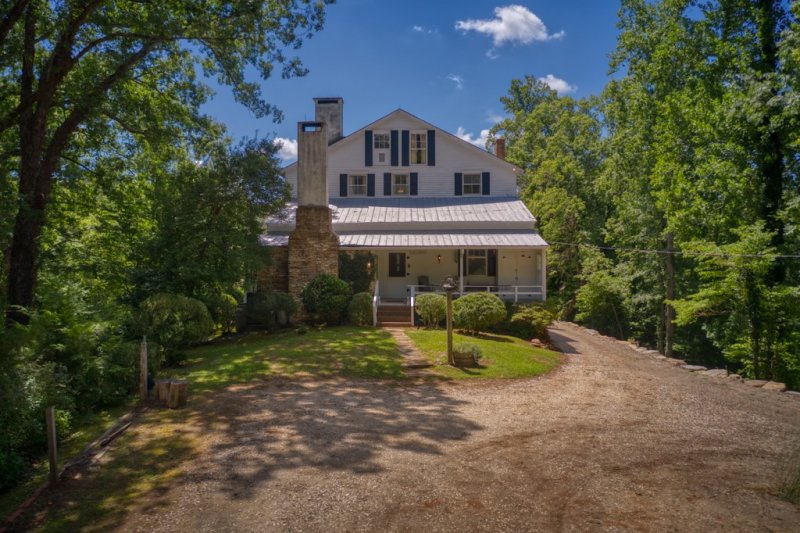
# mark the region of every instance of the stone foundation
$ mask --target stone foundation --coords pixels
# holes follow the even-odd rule
[[[315,277],[323,273],[338,276],[338,261],[339,245],[338,238],[332,229],[332,213],[330,208],[326,206],[298,206],[296,216],[296,227],[289,237],[288,250],[288,293],[301,303],[301,294],[303,287]],[[304,319],[302,311],[297,318]]]

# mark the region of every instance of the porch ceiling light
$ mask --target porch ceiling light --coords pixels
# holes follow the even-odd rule
[[[438,254],[437,257],[437,262],[441,264],[442,258],[441,254]]]

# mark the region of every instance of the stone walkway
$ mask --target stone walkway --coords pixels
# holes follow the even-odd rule
[[[399,350],[404,359],[403,366],[408,377],[415,377],[427,375],[426,369],[432,366],[429,360],[419,351],[414,343],[406,334],[404,328],[389,327],[383,329],[387,331],[392,335],[396,342]]]

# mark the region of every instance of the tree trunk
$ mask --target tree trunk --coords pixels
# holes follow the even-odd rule
[[[664,355],[672,358],[673,354],[674,327],[675,311],[673,306],[668,302],[675,299],[675,284],[674,259],[674,236],[672,232],[668,232],[666,236],[666,255],[665,259],[666,263],[665,276],[665,294],[667,302],[664,305]]]

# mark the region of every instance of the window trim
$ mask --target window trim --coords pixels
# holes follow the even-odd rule
[[[379,131],[373,131],[373,150],[391,150],[391,136],[390,131],[386,130]],[[386,147],[378,146],[378,136],[386,136]]]
[[[404,173],[392,173],[391,190],[392,196],[410,196],[410,188],[411,184],[410,173]],[[405,177],[405,182],[404,186],[405,188],[405,192],[397,192],[398,183],[396,181],[398,177]]]
[[[409,132],[409,161],[410,165],[427,165],[428,145],[428,134],[427,130],[414,130]],[[417,135],[420,141],[418,146],[414,148],[414,139]],[[420,156],[419,161],[415,161],[415,152]]]
[[[467,171],[462,173],[462,195],[467,196],[477,196],[481,195],[483,191],[482,188],[483,183],[481,171]],[[467,176],[477,176],[477,188],[477,192],[467,192]],[[470,186],[475,186],[476,184],[470,184]]]

